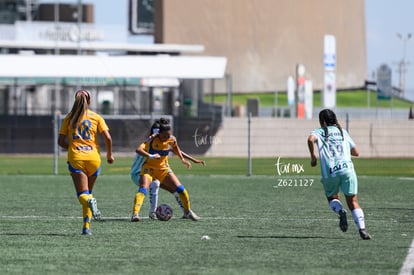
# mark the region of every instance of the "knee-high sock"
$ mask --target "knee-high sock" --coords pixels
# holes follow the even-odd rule
[[[142,187],[141,186],[135,196],[133,210],[133,214],[139,214],[141,208],[144,200],[147,193],[147,189]]]
[[[334,212],[338,214],[340,210],[344,209],[343,208],[342,204],[339,199],[334,199],[330,201],[329,204],[331,208]]]
[[[181,201],[178,193],[177,192],[173,192],[175,193],[173,194],[178,204],[183,211],[184,211],[184,207],[182,201]]]
[[[190,210],[190,200],[189,195],[187,191],[183,185],[179,185],[181,186],[177,187],[176,191],[178,194],[183,206],[185,212],[186,211]]]
[[[361,208],[357,208],[352,211],[352,216],[356,225],[357,225],[358,229],[365,229],[365,223],[363,210]]]
[[[150,214],[156,211],[157,203],[158,205],[158,195],[160,183],[158,180],[155,180],[151,182],[149,190],[150,200],[150,207],[149,212]]]
[[[92,195],[87,192],[83,192],[85,193],[81,193],[78,197],[78,199],[81,205],[82,205],[83,213],[82,218],[83,216],[83,228],[90,228],[90,223],[92,215],[92,213],[89,207],[88,200],[88,199],[92,198]]]

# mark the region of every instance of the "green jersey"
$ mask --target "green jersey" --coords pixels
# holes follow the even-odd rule
[[[351,173],[355,173],[353,164],[351,158],[351,149],[356,145],[345,129],[342,130],[344,136],[336,126],[328,126],[328,139],[326,139],[324,128],[319,128],[312,131],[311,135],[315,136],[320,158],[320,162],[322,178],[332,178],[341,175],[345,175]]]

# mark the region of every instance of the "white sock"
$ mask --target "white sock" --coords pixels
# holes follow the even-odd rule
[[[177,192],[176,192],[173,194],[178,204],[183,211],[184,214],[184,208],[182,203]]]
[[[150,207],[149,212],[150,214],[156,211],[157,206],[158,202],[158,193],[160,185],[160,182],[157,180],[155,180],[151,182],[149,190],[150,200]]]
[[[340,210],[344,209],[343,208],[342,204],[339,199],[334,199],[330,201],[329,204],[331,208],[334,212],[338,214]]]
[[[363,210],[361,208],[357,208],[352,211],[352,216],[359,230],[360,229],[365,229],[365,223]]]

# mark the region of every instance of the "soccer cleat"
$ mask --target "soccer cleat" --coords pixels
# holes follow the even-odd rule
[[[190,219],[194,221],[196,221],[200,219],[201,218],[192,211],[193,210],[189,210],[185,213],[184,214],[182,218],[185,219]]]
[[[370,234],[367,233],[365,229],[359,229],[359,233],[362,239],[365,240],[370,240],[371,238]]]
[[[348,228],[347,218],[347,214],[346,210],[343,209],[339,211],[339,218],[340,220],[339,225],[340,229],[344,232],[346,232]]]
[[[92,235],[89,229],[90,228],[83,228],[82,231],[82,235]]]
[[[133,214],[131,218],[131,222],[139,222],[140,220],[140,218],[138,214]]]
[[[95,198],[90,198],[92,199],[88,199],[89,208],[91,209],[92,215],[95,220],[101,220],[101,213],[97,206],[97,202]]]
[[[152,220],[158,220],[157,216],[155,212],[151,212],[149,215],[149,218]]]

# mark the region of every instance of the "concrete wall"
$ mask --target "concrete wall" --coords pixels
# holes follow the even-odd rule
[[[256,117],[251,119],[251,152],[253,157],[309,157],[306,140],[311,131],[320,125],[317,119],[307,120],[301,120],[285,118],[268,118]],[[349,131],[360,150],[360,157],[414,157],[414,121],[402,119],[401,120],[391,119],[386,120],[382,119],[373,119],[371,120],[351,120],[349,123]],[[247,133],[248,126],[248,122],[247,118],[225,118],[221,127],[214,138],[210,139],[215,141],[207,152],[206,156],[228,156],[247,157],[248,139]],[[346,121],[340,121],[342,127],[346,128]]]
[[[314,89],[321,89],[323,84],[323,35],[328,34],[336,36],[337,48],[337,87],[342,88],[359,87],[363,86],[366,76],[365,6],[365,1],[361,0],[206,0],[155,0],[155,40],[159,43],[205,44],[205,55],[227,56],[228,60],[227,72],[233,75],[233,91],[238,92],[246,92],[286,90],[286,82],[289,75],[294,76],[296,63],[303,63],[307,70],[306,77],[312,80]],[[223,82],[217,82],[216,92],[225,91]]]

